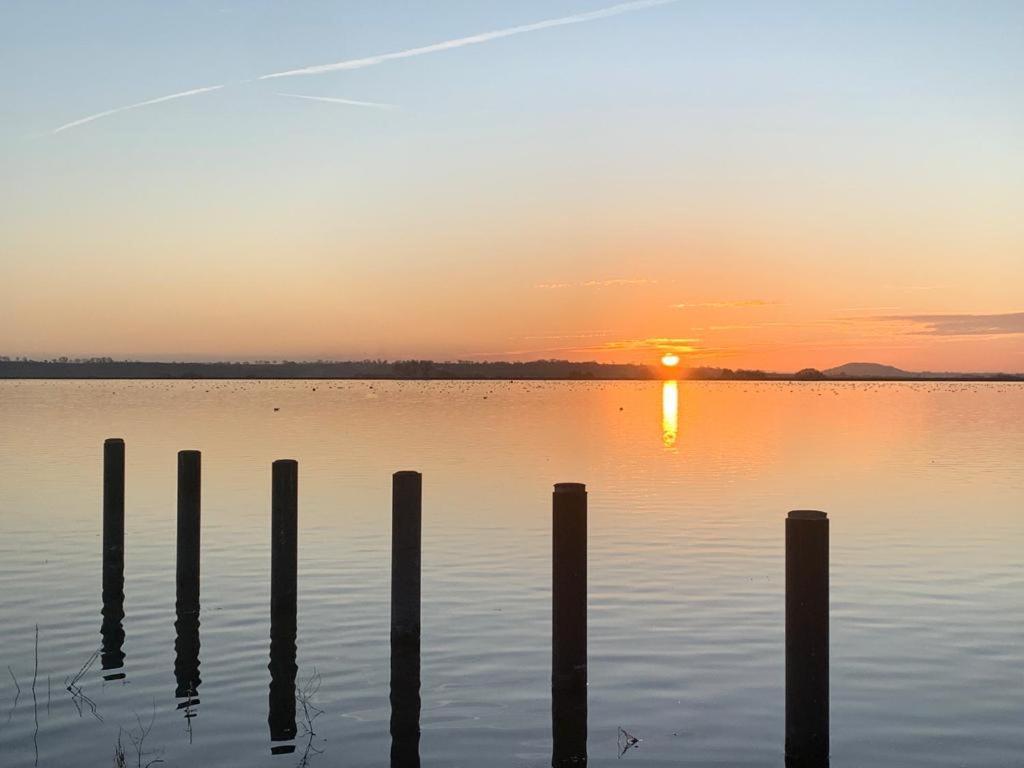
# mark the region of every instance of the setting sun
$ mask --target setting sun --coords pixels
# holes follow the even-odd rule
[[[677,354],[670,352],[663,354],[661,361],[662,365],[669,367],[674,367],[678,365],[680,361],[680,357]]]

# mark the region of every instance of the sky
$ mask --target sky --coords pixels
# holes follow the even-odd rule
[[[241,0],[119,1],[0,0],[0,354],[11,356],[106,356],[136,359],[560,359],[650,363],[671,349],[688,365],[789,370],[871,360],[915,370],[1024,371],[1024,4],[1017,2],[743,2],[563,0]]]

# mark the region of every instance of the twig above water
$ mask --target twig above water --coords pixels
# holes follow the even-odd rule
[[[83,714],[83,704],[98,721],[102,722],[103,718],[99,714],[97,710],[97,706],[91,698],[85,694],[83,688],[78,684],[95,662],[101,653],[97,649],[89,658],[72,678],[65,678],[66,690],[71,694],[72,700],[78,711],[81,717]]]
[[[617,744],[620,751],[617,757],[621,758],[631,749],[637,747],[642,740],[619,726],[617,737]]]

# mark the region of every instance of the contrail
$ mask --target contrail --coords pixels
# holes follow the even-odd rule
[[[312,66],[263,75],[259,80],[302,75],[310,75],[345,70],[352,70],[374,66],[387,61],[414,57],[487,42],[494,40],[551,28],[588,22],[654,7],[674,3],[679,0],[634,0],[589,12],[536,22],[489,32],[482,33],[415,48],[333,63]]]
[[[594,21],[632,12],[675,3],[679,0],[631,0],[601,9],[569,16],[545,20],[400,51],[263,75],[258,80],[358,69],[374,66],[387,61],[414,57],[487,42],[494,40],[546,29]],[[142,107],[222,89],[226,84],[188,90],[101,112],[64,124],[50,132],[54,134],[112,115]],[[392,106],[331,99],[324,97],[312,97],[295,94],[280,94],[295,97],[385,108]]]
[[[193,89],[160,97],[129,105],[101,112],[64,124],[51,131],[51,134],[56,134],[65,130],[91,122],[104,117],[150,105],[209,92],[224,88],[226,85],[217,85]]]
[[[363,101],[332,97],[318,96],[288,93],[276,93],[277,96],[346,105],[367,107],[390,110],[397,109],[397,105],[383,103]]]

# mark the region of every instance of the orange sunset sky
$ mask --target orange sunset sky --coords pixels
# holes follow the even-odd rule
[[[654,363],[666,349],[680,353],[682,364],[793,370],[867,359],[915,370],[1024,371],[1024,5],[1015,2],[858,4],[546,1],[459,3],[257,3],[69,5],[58,24],[41,4],[18,3],[1,11],[5,57],[0,88],[0,354],[165,359],[551,358]]]

